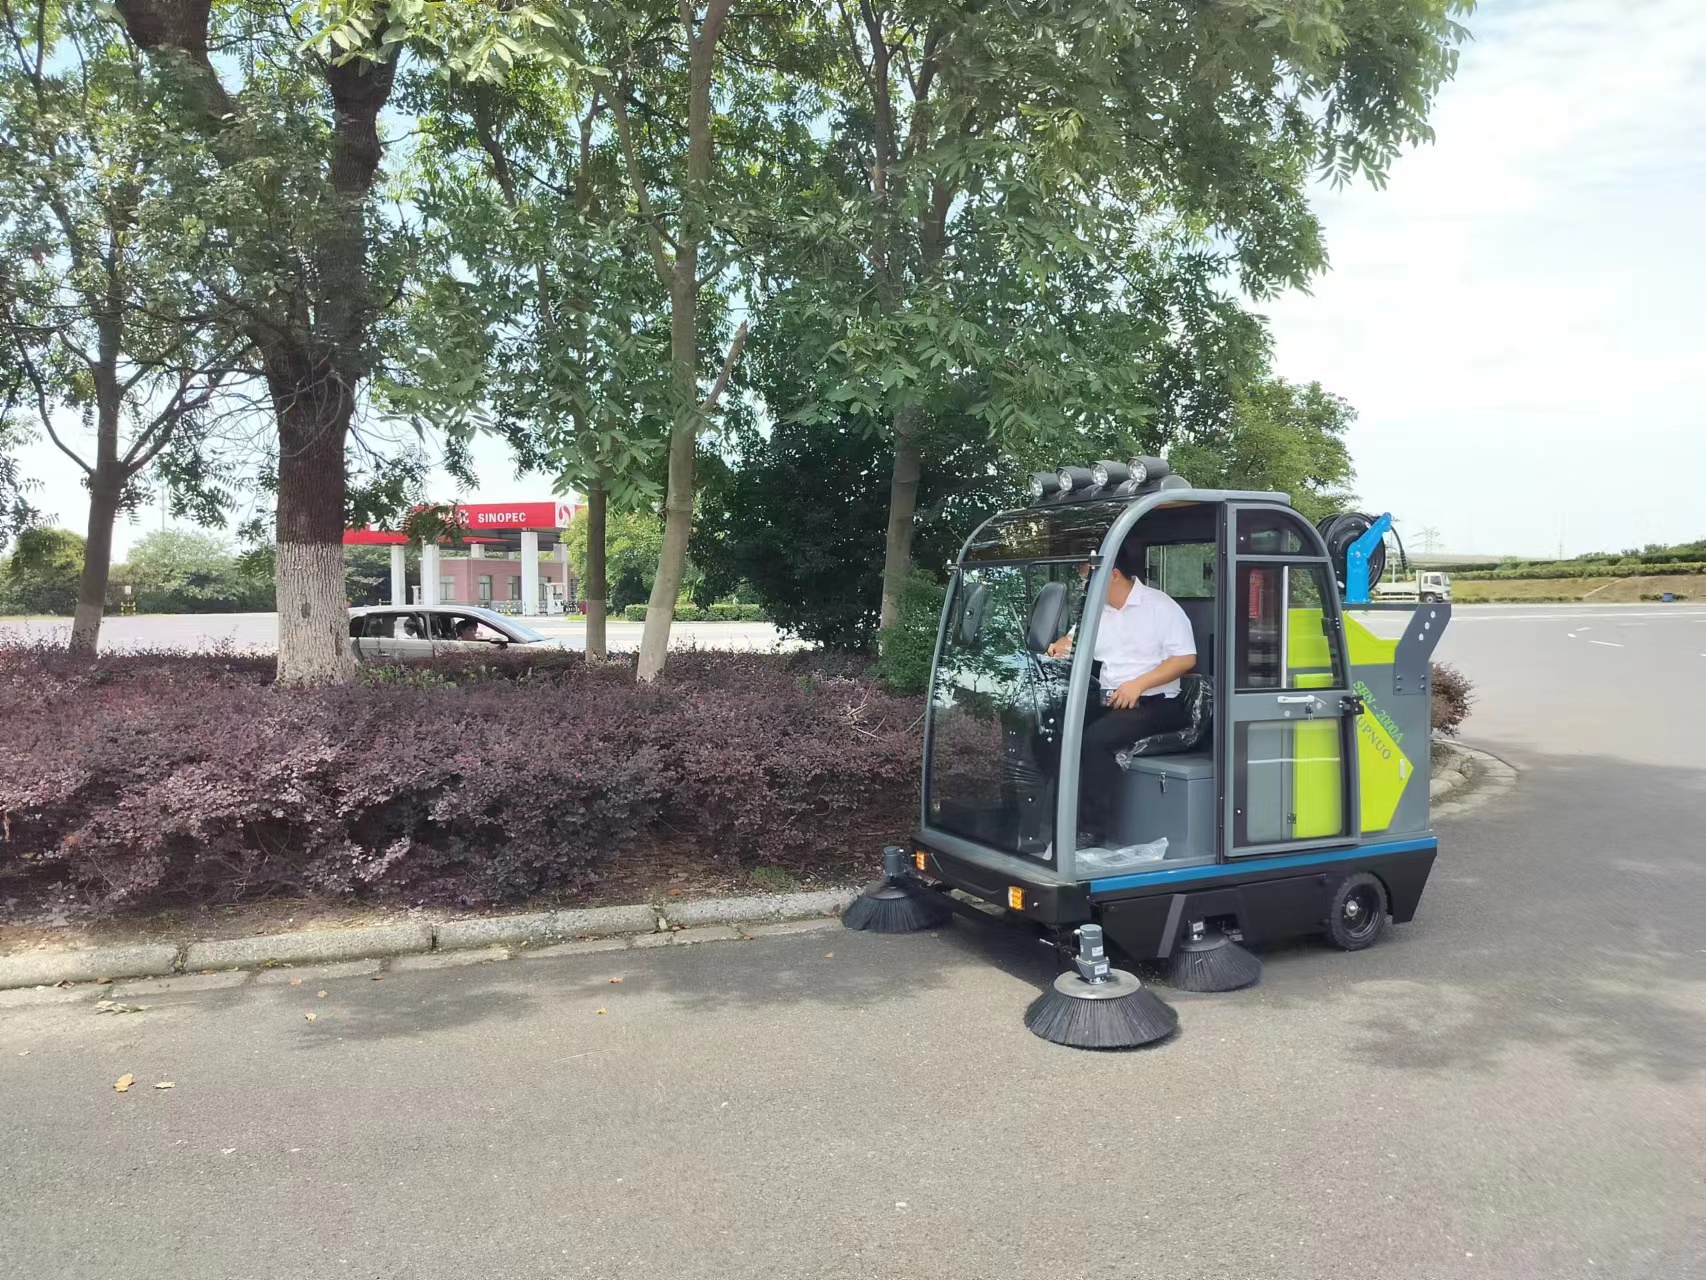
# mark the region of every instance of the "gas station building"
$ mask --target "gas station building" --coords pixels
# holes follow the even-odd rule
[[[568,501],[456,504],[467,554],[447,554],[439,544],[423,544],[420,549],[420,582],[407,582],[407,537],[399,532],[370,529],[346,530],[345,545],[387,545],[391,550],[390,604],[458,604],[479,605],[530,616],[572,610],[579,594],[559,538],[583,508]]]

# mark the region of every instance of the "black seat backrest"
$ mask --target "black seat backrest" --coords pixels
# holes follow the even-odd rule
[[[1214,648],[1216,609],[1217,600],[1210,599],[1182,599],[1177,601],[1190,620],[1197,647],[1197,661],[1195,671],[1206,676],[1212,676],[1214,672]]]
[[[1212,682],[1202,675],[1191,673],[1182,677],[1179,698],[1186,719],[1182,727],[1141,738],[1116,755],[1123,766],[1130,759],[1145,756],[1167,755],[1204,750],[1212,737],[1214,711]]]

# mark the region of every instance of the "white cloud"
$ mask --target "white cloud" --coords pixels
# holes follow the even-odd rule
[[[1484,0],[1470,24],[1475,36],[1435,111],[1436,143],[1399,161],[1384,192],[1364,187],[1319,193],[1334,266],[1309,295],[1292,294],[1269,305],[1281,371],[1291,378],[1320,380],[1352,401],[1362,414],[1350,437],[1365,503],[1393,510],[1411,530],[1434,524],[1453,550],[1478,551],[1578,551],[1706,536],[1691,487],[1706,463],[1706,329],[1698,308],[1706,289],[1706,6],[1692,0]]]

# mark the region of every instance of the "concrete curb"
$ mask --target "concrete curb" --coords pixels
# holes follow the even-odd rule
[[[1512,789],[1516,782],[1518,770],[1490,752],[1466,746],[1460,743],[1451,743],[1451,747],[1458,753],[1457,780],[1446,792],[1434,796],[1429,820],[1457,817],[1479,808]]]
[[[757,936],[785,922],[826,920],[838,915],[860,890],[854,887],[836,890],[691,901],[658,908],[647,905],[526,913],[429,923],[409,922],[357,928],[304,931],[228,940],[99,946],[61,952],[25,952],[0,957],[0,989],[44,987],[117,978],[165,978],[208,970],[264,969],[275,966],[320,966],[320,973],[335,977],[341,962],[374,960],[360,972],[378,971],[378,957],[412,957],[395,965],[399,971],[448,967],[515,956],[575,955],[584,950],[616,950],[641,945],[674,945]]]

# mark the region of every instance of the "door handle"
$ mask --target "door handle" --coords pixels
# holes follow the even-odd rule
[[[1275,700],[1279,704],[1293,704],[1320,705],[1320,700],[1312,695],[1278,695]]]

